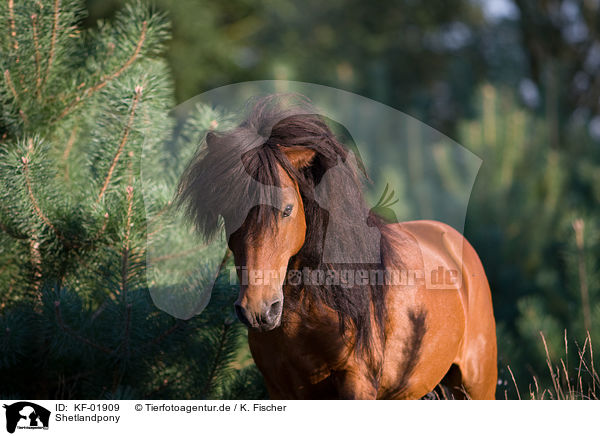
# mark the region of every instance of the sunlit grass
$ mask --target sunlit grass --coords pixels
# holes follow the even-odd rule
[[[546,354],[546,362],[551,382],[548,386],[541,385],[540,378],[534,375],[526,390],[520,387],[509,366],[507,368],[511,376],[516,393],[518,399],[549,400],[581,400],[585,399],[598,400],[600,393],[600,377],[595,367],[592,340],[589,331],[582,345],[576,344],[577,358],[574,365],[570,365],[568,358],[569,352],[569,345],[565,329],[564,340],[564,356],[558,357],[551,356],[544,334],[540,331],[540,335]],[[508,394],[505,389],[504,396],[508,400]]]

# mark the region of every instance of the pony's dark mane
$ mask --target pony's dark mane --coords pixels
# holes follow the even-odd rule
[[[332,132],[325,117],[319,115],[306,99],[298,96],[271,95],[251,102],[249,115],[237,127],[225,132],[208,132],[205,142],[181,178],[177,201],[195,222],[200,232],[211,236],[220,226],[219,216],[223,216],[230,232],[244,225],[244,231],[258,234],[269,226],[276,225],[281,182],[278,173],[278,165],[297,183],[302,197],[307,226],[304,246],[289,262],[311,269],[337,273],[341,270],[384,270],[383,261],[390,250],[383,231],[375,241],[371,234],[356,230],[356,224],[370,214],[363,197],[361,173],[352,162],[350,153]],[[289,292],[305,292],[314,299],[334,310],[338,314],[341,334],[353,339],[354,349],[372,355],[375,338],[384,338],[386,313],[385,296],[387,288],[383,282],[347,285],[336,284],[288,286]],[[334,225],[343,230],[335,233],[335,241],[338,251],[359,253],[380,250],[380,261],[373,263],[333,263],[322,260],[327,228]],[[289,147],[304,147],[316,153],[309,165],[298,170],[287,160],[284,150]],[[326,208],[320,203],[315,193],[317,189],[328,192]],[[381,228],[381,221],[376,217],[370,216],[369,225]],[[268,205],[272,207],[255,207],[259,205]]]

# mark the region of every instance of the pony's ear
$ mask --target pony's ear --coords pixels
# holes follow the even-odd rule
[[[309,166],[316,154],[315,150],[302,146],[293,146],[289,147],[282,147],[282,150],[291,164],[297,169],[301,169]]]

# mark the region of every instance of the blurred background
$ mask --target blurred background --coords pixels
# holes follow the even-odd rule
[[[383,1],[331,0],[280,1],[156,0],[152,3],[170,17],[173,35],[165,54],[175,79],[176,98],[179,103],[208,90],[235,82],[268,79],[294,80],[332,86],[372,98],[415,117],[463,145],[483,159],[467,214],[465,233],[482,258],[491,283],[498,326],[501,385],[514,384],[506,367],[511,368],[522,391],[535,390],[534,376],[550,380],[546,359],[564,359],[565,366],[577,364],[589,330],[592,337],[600,335],[600,287],[598,282],[600,171],[600,1],[542,0],[535,2],[520,0]],[[98,19],[111,18],[122,5],[121,0],[88,0],[87,26],[95,26]]]
[[[476,117],[477,93],[483,84],[490,83],[513,95],[519,105],[549,120],[553,147],[564,141],[564,127],[578,124],[596,138],[600,139],[600,118],[595,118],[600,88],[597,78],[600,61],[598,1],[565,1],[461,0],[420,2],[414,1],[380,1],[375,5],[359,1],[269,1],[153,0],[152,4],[167,14],[172,24],[172,38],[166,55],[175,77],[177,101],[181,102],[215,87],[247,80],[282,79],[303,81],[337,87],[369,97],[415,116],[448,135],[455,136],[459,120]],[[94,27],[99,19],[110,19],[123,4],[123,0],[87,0],[87,26]]]

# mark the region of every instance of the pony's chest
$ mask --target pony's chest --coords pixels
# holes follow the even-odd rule
[[[317,394],[323,398],[328,397],[328,392],[334,395],[331,377],[334,372],[342,366],[346,355],[345,348],[338,331],[334,333],[322,327],[316,331],[309,328],[293,328],[288,324],[271,332],[262,333],[250,331],[248,336],[250,348],[255,362],[265,378],[270,391],[278,392],[283,397],[308,398],[313,397]]]

